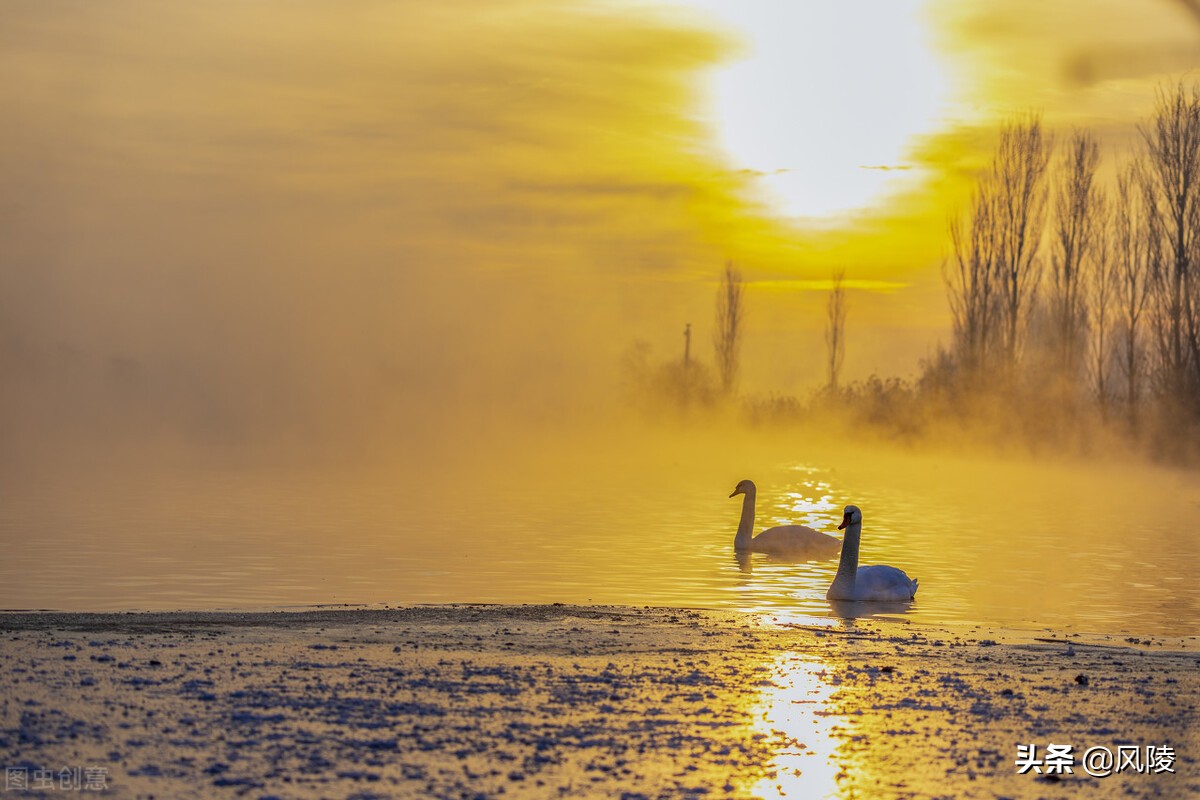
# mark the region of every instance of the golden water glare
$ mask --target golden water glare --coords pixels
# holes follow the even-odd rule
[[[838,795],[837,777],[841,769],[834,757],[840,743],[835,733],[835,719],[829,702],[836,687],[829,679],[828,667],[819,660],[805,654],[786,653],[778,656],[768,668],[769,685],[758,698],[753,710],[756,733],[781,743],[764,775],[747,790],[751,795],[762,798],[830,798]]]

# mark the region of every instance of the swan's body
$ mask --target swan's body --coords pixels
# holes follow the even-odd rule
[[[910,579],[904,571],[896,567],[880,565],[858,567],[858,557],[862,523],[862,512],[855,506],[846,506],[843,521],[839,528],[846,531],[842,547],[841,558],[836,576],[827,593],[827,599],[833,601],[902,602],[914,599],[918,583],[917,579]]]
[[[767,529],[755,537],[753,533],[756,495],[756,486],[752,481],[742,480],[730,496],[744,495],[741,517],[734,543],[735,550],[742,552],[760,552],[780,556],[814,556],[828,557],[833,555],[840,545],[839,540],[835,537],[824,534],[802,525],[783,525]]]

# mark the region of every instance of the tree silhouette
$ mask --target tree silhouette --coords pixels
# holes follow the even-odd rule
[[[1113,352],[1112,332],[1118,286],[1117,264],[1110,249],[1110,234],[1104,227],[1107,222],[1106,217],[1100,216],[1097,228],[1091,235],[1084,286],[1090,308],[1092,333],[1091,342],[1092,357],[1090,366],[1097,400],[1103,413],[1107,413],[1111,392],[1109,368]]]
[[[838,270],[833,273],[832,286],[827,302],[827,319],[825,338],[827,349],[828,386],[831,391],[837,391],[839,376],[844,359],[845,347],[846,293],[844,285],[845,270]]]
[[[972,199],[970,209],[964,216],[952,217],[948,226],[953,257],[943,263],[943,275],[952,316],[957,359],[968,373],[975,374],[986,368],[998,344],[999,297],[998,274],[998,219],[995,194],[980,183]]]
[[[1037,258],[1045,217],[1047,199],[1046,172],[1053,139],[1044,133],[1039,115],[1031,115],[1025,119],[1009,123],[1002,128],[998,146],[985,182],[986,190],[995,193],[995,207],[998,239],[997,265],[1001,292],[1002,350],[1006,369],[1014,369],[1019,354],[1020,340],[1040,279],[1040,263]]]
[[[1111,283],[1104,248],[1105,196],[1095,180],[1100,158],[1099,145],[1089,132],[1077,131],[1071,136],[1055,186],[1055,225],[1051,259],[1049,304],[1056,372],[1063,381],[1072,382],[1078,375],[1082,360],[1082,351],[1087,315],[1087,294],[1091,293],[1102,347],[1108,317]],[[1104,273],[1087,280],[1084,273],[1089,271]],[[1098,377],[1102,386],[1104,373],[1100,362]]]
[[[727,262],[719,285],[716,303],[716,323],[713,340],[722,393],[729,394],[734,389],[739,369],[739,358],[745,311],[743,302],[744,288],[741,273],[732,262]]]
[[[1141,129],[1146,149],[1145,190],[1155,235],[1163,249],[1163,265],[1154,275],[1152,291],[1152,316],[1158,353],[1159,388],[1165,397],[1181,398],[1200,385],[1200,338],[1196,291],[1196,257],[1200,236],[1200,87],[1194,85],[1188,90],[1180,83],[1172,91],[1160,90],[1156,107],[1148,124]]]
[[[1044,133],[1038,115],[1003,125],[996,150],[985,172],[979,177],[969,210],[964,216],[952,217],[949,226],[952,257],[942,265],[953,319],[958,360],[968,373],[976,377],[1002,366],[1010,373],[1016,366],[1021,336],[1034,300],[1041,269],[1037,256],[1045,220],[1047,200],[1046,172],[1052,141]]]
[[[1136,423],[1141,379],[1144,373],[1143,317],[1149,297],[1152,276],[1158,272],[1161,255],[1158,239],[1154,236],[1145,191],[1144,162],[1132,159],[1120,171],[1117,178],[1116,208],[1113,220],[1114,232],[1114,265],[1117,301],[1121,317],[1120,364],[1125,390],[1126,413],[1131,424]]]

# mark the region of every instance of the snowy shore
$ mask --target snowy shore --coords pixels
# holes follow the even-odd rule
[[[849,621],[824,628],[785,625],[766,617],[694,610],[556,606],[428,606],[396,609],[260,613],[0,614],[0,765],[5,771],[0,797],[91,795],[122,798],[515,797],[1088,797],[1200,797],[1200,640],[1125,639],[977,628],[934,628],[895,621]],[[1097,746],[1126,756],[1126,766],[1107,778],[1089,775],[1081,759]],[[1071,772],[1043,758],[1048,744],[1071,745]],[[1024,773],[1017,766],[1019,744],[1037,746]]]

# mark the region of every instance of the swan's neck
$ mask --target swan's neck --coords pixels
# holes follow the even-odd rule
[[[861,531],[861,522],[846,527],[841,550],[841,555],[838,570],[833,583],[834,587],[845,588],[851,594],[853,593],[858,566]]]
[[[735,538],[734,547],[738,550],[749,550],[751,546],[755,513],[755,499],[756,491],[752,489],[744,493],[743,505],[739,525]]]

